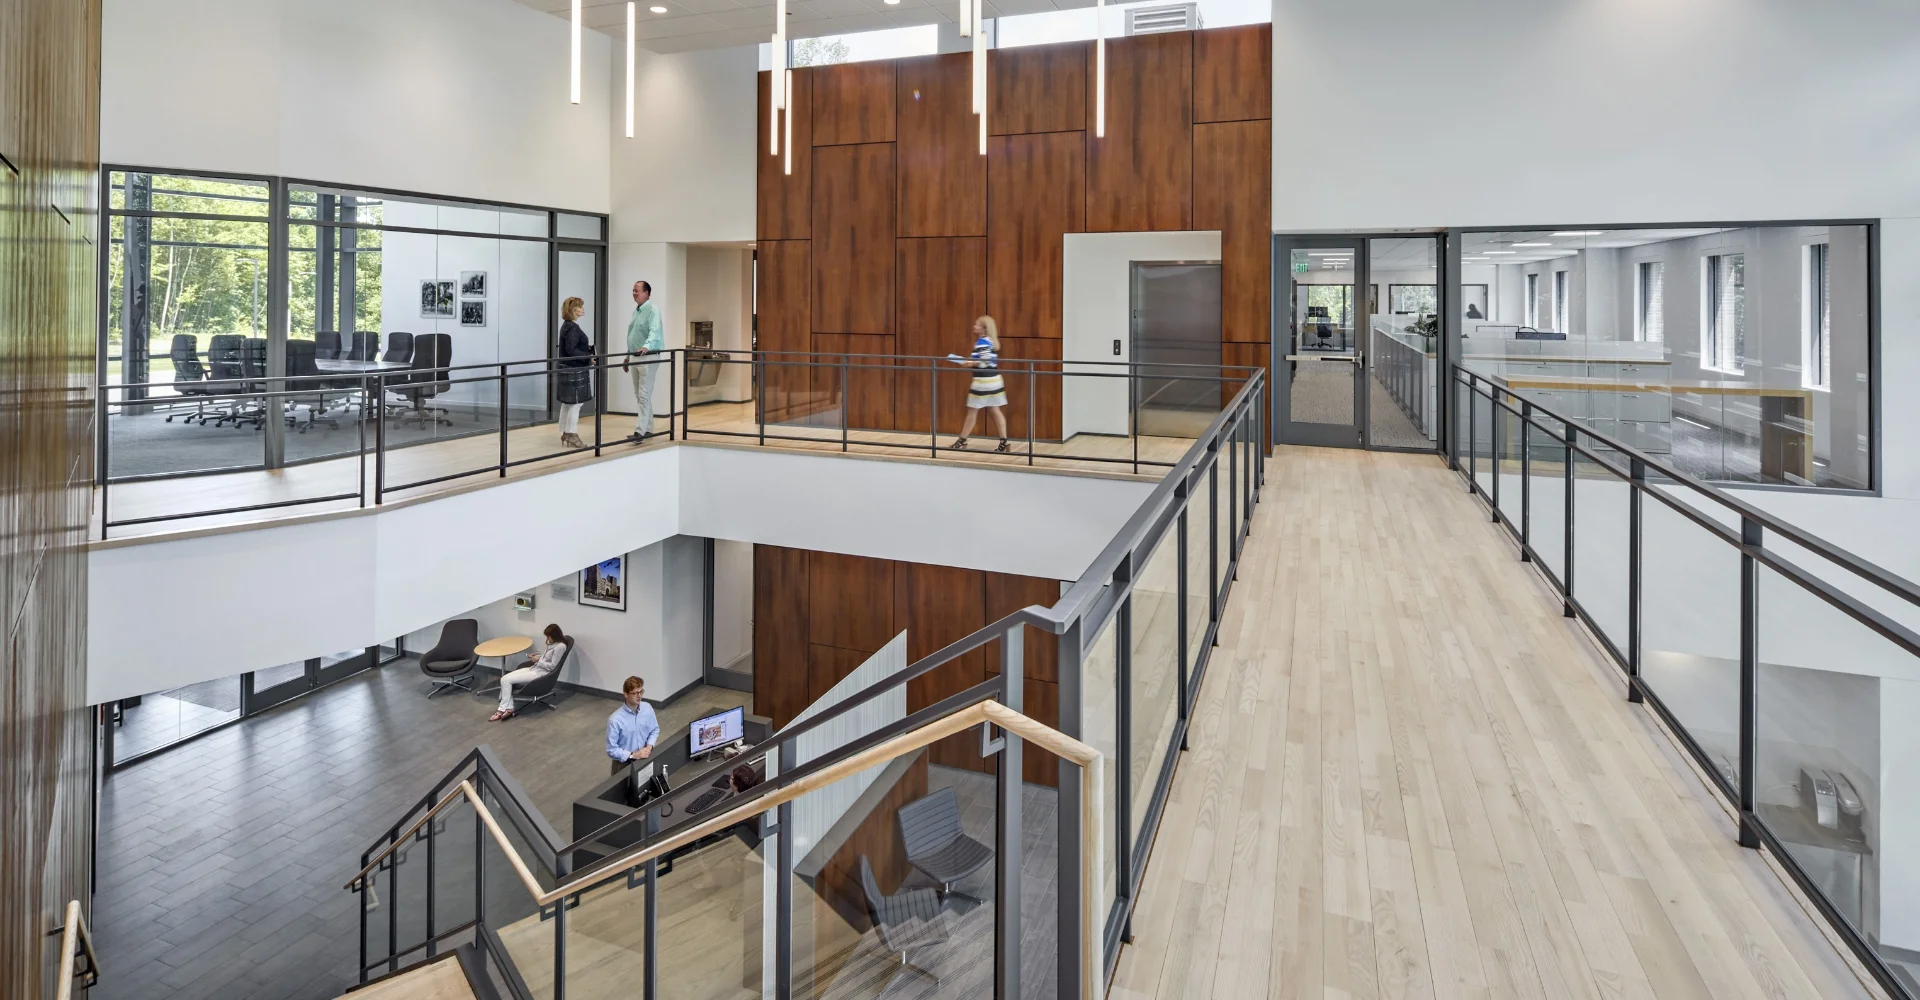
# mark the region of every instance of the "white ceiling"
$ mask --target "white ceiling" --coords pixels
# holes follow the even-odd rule
[[[771,0],[638,0],[636,38],[640,46],[661,53],[730,47],[769,41],[772,33],[775,6]],[[955,22],[958,0],[903,0],[891,5],[882,0],[789,0],[788,31],[795,38]],[[583,0],[582,25],[625,41],[626,1]],[[986,0],[985,14],[987,18],[1093,6],[1090,0]],[[519,0],[526,5],[564,19],[570,17],[571,0]],[[651,13],[653,6],[666,7],[666,13]]]
[[[1569,257],[1584,249],[1625,248],[1725,231],[1721,229],[1698,228],[1694,229],[1651,229],[1588,231],[1592,235],[1556,235],[1554,231],[1475,232],[1462,234],[1462,258],[1486,256],[1486,260],[1466,261],[1471,264],[1517,264]],[[1548,244],[1544,246],[1520,246],[1516,244]]]

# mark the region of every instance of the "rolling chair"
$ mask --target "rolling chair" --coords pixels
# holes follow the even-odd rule
[[[330,381],[322,381],[315,378],[321,374],[315,363],[317,341],[288,340],[286,344],[286,375],[290,378],[307,376],[305,381],[289,384],[289,389],[312,389],[312,394],[287,397],[287,402],[294,406],[305,405],[308,411],[307,420],[301,424],[290,411],[285,418],[289,427],[297,427],[300,433],[304,433],[319,419],[337,429],[339,425],[335,419],[325,414],[327,406],[325,390],[334,384]]]
[[[243,379],[245,368],[243,360],[246,338],[240,335],[214,335],[209,340],[208,365],[210,372],[209,391],[227,393],[246,391]],[[241,408],[241,401],[230,400],[217,406],[209,415],[216,417],[216,426],[236,418]],[[204,426],[208,415],[204,415],[199,418]]]
[[[346,359],[361,361],[373,360],[377,356],[379,345],[377,332],[367,331],[353,331],[350,350]]]
[[[427,401],[450,389],[449,375],[445,370],[450,363],[451,351],[451,335],[435,333],[415,336],[410,366],[411,372],[405,383],[392,390],[405,399],[408,403],[401,416],[414,415],[424,424],[430,420],[450,426],[451,422],[444,408],[430,406]]]
[[[891,987],[893,978],[909,969],[938,982],[941,978],[915,959],[912,952],[945,944],[950,937],[938,895],[930,888],[912,888],[889,895],[881,893],[866,854],[859,857],[859,874],[868,912],[886,949],[900,955],[901,968],[889,977],[887,987]]]
[[[238,371],[241,381],[228,391],[252,393],[265,391],[267,343],[265,338],[236,338],[240,341],[238,353]],[[263,427],[267,409],[265,400],[235,400],[236,405],[216,420],[216,425],[231,421],[236,428],[245,423],[252,423],[256,429]]]
[[[539,704],[553,711],[554,706],[549,699],[556,691],[560,676],[566,665],[575,646],[575,640],[570,635],[561,637],[565,648],[558,663],[552,672],[516,688],[514,692],[514,704],[516,713],[521,708]],[[482,691],[497,691],[499,686],[497,681]]]
[[[314,337],[315,351],[315,357],[319,359],[339,359],[342,343],[339,332],[322,330],[316,332]]]
[[[169,355],[175,370],[174,388],[183,397],[196,397],[196,410],[190,414],[170,413],[166,420],[171,423],[176,415],[184,416],[183,425],[197,418],[204,424],[206,417],[206,398],[219,390],[205,379],[207,373],[198,356],[196,336],[190,334],[175,334],[172,339]]]
[[[939,885],[941,896],[952,895],[978,903],[982,900],[967,894],[954,892],[952,886],[979,869],[995,856],[992,849],[968,836],[963,832],[954,789],[946,786],[900,808],[896,817],[909,864]]]
[[[435,684],[428,694],[429,699],[444,690],[454,688],[469,692],[473,691],[473,680],[478,658],[474,651],[478,643],[478,623],[476,619],[451,619],[443,627],[439,641],[433,649],[422,655],[420,662],[421,671]]]
[[[379,357],[382,362],[410,363],[414,346],[414,336],[411,332],[395,331],[388,333],[386,351]]]

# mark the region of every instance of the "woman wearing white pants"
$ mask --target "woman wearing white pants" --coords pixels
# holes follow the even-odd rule
[[[564,302],[561,310],[563,322],[559,337],[555,393],[556,399],[561,405],[559,423],[563,446],[575,448],[585,447],[578,433],[578,421],[583,404],[592,399],[592,382],[591,361],[593,346],[576,320],[584,313],[584,301],[579,297],[569,297]]]
[[[500,683],[500,700],[496,711],[488,721],[502,721],[515,715],[513,688],[549,675],[557,669],[567,647],[564,640],[564,634],[557,624],[549,624],[543,632],[547,643],[545,650],[537,654],[531,651],[527,654],[530,661],[527,665],[503,674]]]

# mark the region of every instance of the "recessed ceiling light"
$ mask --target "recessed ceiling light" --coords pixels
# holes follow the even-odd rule
[[[1513,251],[1498,251],[1491,250],[1482,252],[1485,254],[1490,255],[1511,255],[1517,252]]]
[[[885,3],[889,5],[898,5],[900,2],[900,0],[885,0]]]
[[[668,8],[656,5],[648,7],[651,13],[658,14],[663,14],[668,12]]]
[[[1556,236],[1582,236],[1601,235],[1604,231],[1560,231],[1550,234]]]
[[[1517,242],[1509,245],[1520,247],[1551,247],[1553,244],[1545,242]]]

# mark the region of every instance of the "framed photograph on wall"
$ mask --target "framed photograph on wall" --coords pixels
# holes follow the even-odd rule
[[[487,299],[488,272],[482,271],[463,271],[461,275],[459,285],[459,294],[461,299]]]
[[[1490,320],[1488,297],[1489,289],[1488,284],[1464,284],[1460,286],[1463,318],[1469,320]]]
[[[485,301],[462,301],[459,305],[460,326],[465,327],[483,327],[487,325]]]
[[[624,554],[600,562],[579,572],[578,604],[605,608],[624,612],[627,608],[624,566]]]
[[[427,319],[452,318],[455,314],[455,282],[448,280],[429,279],[420,281],[421,318]]]

